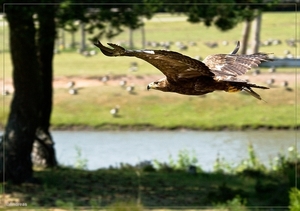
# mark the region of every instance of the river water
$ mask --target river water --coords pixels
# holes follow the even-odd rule
[[[264,164],[268,165],[270,159],[274,159],[279,153],[287,154],[289,146],[297,146],[298,138],[300,133],[295,131],[275,130],[270,131],[116,131],[53,131],[52,134],[54,139],[57,158],[59,163],[64,165],[73,166],[77,160],[87,160],[87,169],[92,170],[103,168],[108,168],[109,166],[118,167],[121,162],[134,165],[145,160],[150,161],[155,159],[161,162],[168,162],[170,155],[175,161],[178,157],[178,153],[182,150],[186,150],[197,157],[198,163],[204,171],[212,171],[213,165],[218,156],[225,159],[228,163],[235,164],[241,162],[242,159],[248,158],[248,144],[252,143],[257,156]],[[82,154],[78,157],[78,148]]]

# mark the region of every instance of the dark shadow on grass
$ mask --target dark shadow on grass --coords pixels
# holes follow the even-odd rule
[[[5,184],[5,192],[12,198],[17,197],[22,202],[39,207],[52,207],[66,205],[75,207],[80,206],[88,207],[92,206],[102,207],[120,201],[140,201],[144,207],[194,207],[213,206],[216,204],[224,203],[238,196],[246,201],[248,206],[288,206],[289,201],[288,196],[289,189],[294,186],[295,178],[291,175],[295,175],[295,169],[291,165],[281,172],[276,172],[267,174],[260,172],[250,171],[244,171],[238,174],[233,175],[225,174],[221,172],[189,174],[185,171],[156,171],[152,169],[150,172],[134,168],[122,169],[105,169],[94,171],[77,170],[70,168],[59,168],[51,170],[36,171],[34,176],[41,180],[42,184],[35,184],[29,183],[16,186],[9,183]]]

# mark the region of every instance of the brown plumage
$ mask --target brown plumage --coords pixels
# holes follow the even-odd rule
[[[151,83],[147,87],[147,89],[155,89],[167,92],[174,92],[186,95],[203,95],[218,90],[223,90],[227,92],[231,92],[246,91],[256,98],[261,100],[261,97],[250,88],[268,89],[268,87],[259,86],[237,78],[237,76],[245,74],[250,69],[257,66],[262,62],[271,60],[266,53],[257,53],[249,55],[237,55],[239,48],[239,41],[236,47],[230,54],[221,54],[211,55],[205,58],[202,62],[176,52],[163,50],[127,50],[122,47],[112,43],[108,43],[112,48],[104,47],[99,40],[95,45],[101,50],[104,55],[109,56],[130,56],[139,58],[144,60],[151,64],[160,70],[166,77]]]

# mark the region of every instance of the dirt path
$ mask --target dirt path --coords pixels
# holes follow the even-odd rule
[[[103,81],[104,76],[99,76],[98,78],[94,77],[55,77],[53,84],[55,88],[68,88],[69,81],[74,81],[77,87],[90,87],[107,85],[116,86],[120,86],[120,82],[125,79],[128,85],[134,84],[136,86],[145,86],[151,82],[159,79],[163,77],[162,73],[160,75],[156,75],[136,76],[120,76],[112,75],[114,76],[109,76],[107,81]],[[287,81],[290,87],[295,86],[295,83],[300,82],[300,74],[297,75],[293,73],[262,73],[264,74],[255,75],[249,74],[239,77],[243,79],[248,79],[252,83],[265,86],[267,81],[272,78],[275,82],[274,83],[274,87],[281,86],[284,81]],[[12,79],[6,79],[3,85],[3,80],[0,80],[0,84],[3,88],[11,93],[13,92],[13,84]]]

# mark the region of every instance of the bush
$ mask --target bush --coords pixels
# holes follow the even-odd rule
[[[289,207],[290,211],[299,211],[300,209],[300,190],[299,190],[296,188],[292,188],[289,193],[290,203]]]

